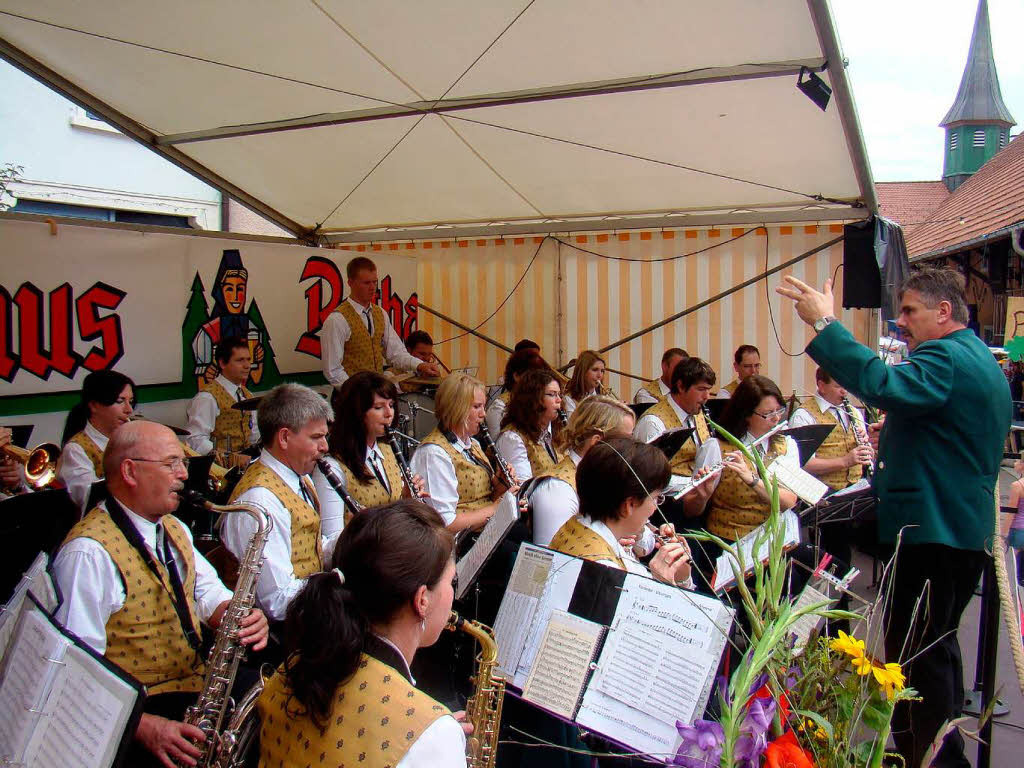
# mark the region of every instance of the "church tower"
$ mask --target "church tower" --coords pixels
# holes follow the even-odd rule
[[[1009,128],[1016,124],[1002,99],[992,48],[987,0],[980,0],[978,7],[967,61],[954,103],[940,124],[945,130],[943,181],[951,193],[1008,143]]]

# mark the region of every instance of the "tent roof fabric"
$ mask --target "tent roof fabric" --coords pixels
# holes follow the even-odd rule
[[[505,1],[446,0],[430,3],[346,0],[207,2],[0,0],[0,55],[111,122],[125,132],[299,235],[338,240],[407,239],[443,224],[451,233],[532,231],[783,220],[819,221],[861,218],[877,208],[866,155],[827,0],[730,0],[704,5],[652,0],[639,5],[611,0]],[[823,113],[794,86],[802,66],[818,72],[835,93]]]

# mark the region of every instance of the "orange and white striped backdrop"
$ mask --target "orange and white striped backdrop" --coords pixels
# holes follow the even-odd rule
[[[663,230],[562,236],[566,245],[544,237],[417,242],[396,246],[417,256],[417,289],[420,301],[473,328],[489,317],[521,277],[523,281],[501,309],[478,330],[510,347],[523,336],[536,340],[550,363],[562,366],[582,350],[600,348],[761,273],[770,268],[826,242],[842,232],[841,225],[773,226],[742,236],[749,228]],[[732,353],[739,344],[752,343],[761,349],[762,373],[774,379],[784,392],[814,391],[814,363],[802,352],[812,333],[795,317],[791,303],[774,293],[780,274],[764,280],[605,354],[609,367],[652,378],[659,373],[662,351],[675,345],[707,360],[718,371],[720,385],[732,379]],[[508,354],[421,310],[418,325],[440,343],[434,350],[449,367],[479,366],[479,377],[491,384],[500,376]],[[841,243],[806,259],[786,271],[819,287],[843,260]],[[871,340],[869,312],[840,310],[839,318],[863,341]],[[614,374],[607,381],[620,396],[629,399],[641,382]],[[769,307],[783,347],[797,357],[785,355],[775,337]],[[583,252],[576,247],[604,255],[637,260],[617,261]],[[695,254],[670,261],[656,261],[681,254]],[[841,304],[841,285],[836,285],[837,307]],[[536,253],[536,259],[524,279],[523,272]],[[367,252],[383,246],[365,246]]]

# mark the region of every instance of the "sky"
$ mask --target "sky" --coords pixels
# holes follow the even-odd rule
[[[937,126],[953,103],[965,65],[978,3],[974,0],[830,0],[844,54],[849,62],[848,71],[875,181],[939,180],[942,172],[944,131]],[[1024,19],[1024,0],[988,0],[993,48],[1003,99],[1018,125],[1011,129],[1011,136],[1024,131],[1024,59],[1019,55]]]

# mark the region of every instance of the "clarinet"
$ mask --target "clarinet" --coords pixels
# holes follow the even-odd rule
[[[414,485],[412,472],[402,451],[399,444],[397,435],[390,425],[385,425],[385,435],[391,446],[397,462],[401,471],[404,482],[409,491],[411,498],[415,499],[419,497]]]
[[[568,424],[569,416],[567,412],[564,408],[560,407],[557,413],[557,417],[560,423],[561,427],[565,428]]]
[[[866,434],[866,421],[864,424],[864,433],[863,438],[857,426],[861,420],[855,412],[847,397],[843,397],[841,403],[843,408],[850,420],[853,429],[855,440],[858,446],[863,447],[870,447],[870,443]],[[863,467],[863,473],[866,478],[870,478],[874,471],[874,458],[869,463]]]
[[[516,484],[513,479],[512,468],[502,456],[498,450],[490,434],[485,422],[480,423],[478,438],[486,452],[489,447],[492,451],[497,465],[498,472],[503,483],[509,488],[513,488]]]
[[[330,465],[323,457],[316,461],[317,466],[333,489],[336,491],[348,510],[354,515],[362,511],[363,507],[352,498],[347,492],[341,479]]]

